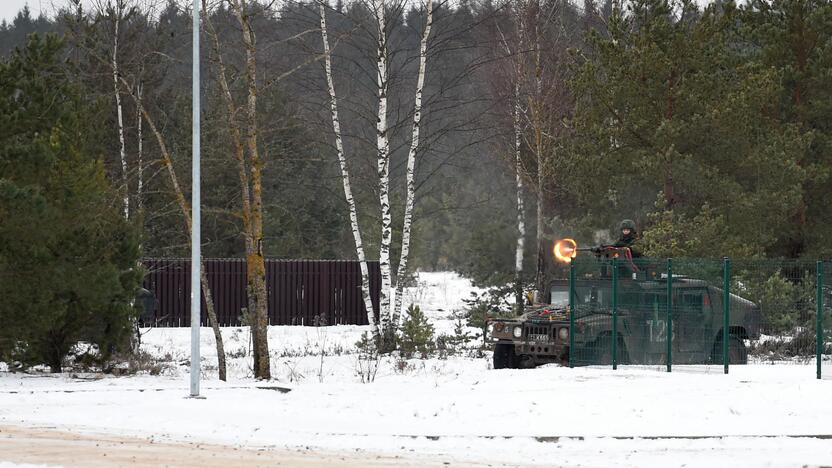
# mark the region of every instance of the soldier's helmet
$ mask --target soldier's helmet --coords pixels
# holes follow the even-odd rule
[[[637,231],[635,222],[634,221],[629,219],[624,219],[619,225],[619,232],[623,231],[624,229],[628,229],[632,232],[630,233],[634,233]]]

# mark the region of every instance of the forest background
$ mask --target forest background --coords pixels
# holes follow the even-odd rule
[[[455,270],[483,285],[541,286],[558,271],[549,254],[554,239],[571,236],[584,245],[610,241],[621,218],[636,220],[645,254],[672,257],[817,258],[830,256],[832,210],[826,202],[832,159],[832,2],[821,0],[787,0],[713,3],[705,8],[684,0],[584,1],[521,0],[274,2],[233,0],[203,2],[203,256],[247,258],[252,278],[262,257],[381,260],[387,269],[382,307],[397,311],[394,285],[415,270]],[[188,4],[148,0],[95,0],[91,5],[69,0],[51,16],[33,17],[27,8],[0,26],[0,53],[7,67],[0,88],[7,103],[15,104],[21,92],[19,68],[55,81],[45,89],[69,89],[76,107],[73,155],[101,167],[103,196],[126,221],[125,242],[142,257],[187,257],[189,248],[188,210],[191,142],[191,18]],[[28,172],[5,153],[0,177],[23,188]],[[37,136],[44,122],[1,135],[7,143],[30,130]],[[7,193],[1,213],[12,216],[15,197]],[[24,227],[5,224],[8,238],[19,237]],[[250,310],[259,311],[256,293]],[[385,318],[396,325],[396,311]]]
[[[635,218],[652,253],[679,255],[749,255],[790,258],[828,256],[830,211],[824,202],[830,167],[832,4],[822,1],[752,2],[741,7],[721,1],[703,11],[693,3],[650,0],[627,3],[619,16],[615,4],[528,1],[434,3],[434,30],[428,45],[423,109],[423,136],[418,151],[412,269],[460,271],[484,283],[500,284],[513,274],[517,226],[512,84],[520,82],[521,165],[526,231],[526,271],[535,272],[539,223],[545,243],[567,235],[593,243],[596,230],[613,229],[621,218]],[[258,43],[261,143],[271,159],[264,169],[265,255],[280,258],[355,258],[334,145],[322,53],[316,2],[249,3]],[[143,101],[167,140],[187,196],[190,158],[190,11],[175,2],[124,1],[120,12],[106,2],[78,11],[71,1],[55,17],[33,17],[27,8],[0,26],[0,55],[7,57],[33,33],[55,33],[65,38],[64,59],[76,68],[71,76],[89,99],[101,99],[105,110],[96,123],[112,185],[124,192],[117,113],[110,66],[94,56],[112,56],[114,14],[120,14],[119,74],[134,86],[141,84]],[[360,215],[374,212],[360,207],[378,202],[375,174],[374,107],[376,103],[372,35],[362,23],[373,11],[364,1],[328,5],[334,81],[341,97],[341,122]],[[126,90],[120,88],[131,217],[141,218],[143,256],[185,257],[189,248],[167,179],[160,174],[162,155]],[[205,46],[203,124],[206,257],[240,257],[244,253],[235,207],[239,187],[217,82],[212,73],[210,46]],[[391,4],[389,29],[392,217],[403,215],[405,166],[425,9],[420,4]],[[222,1],[210,14],[226,49],[233,82],[244,69],[235,20]],[[368,227],[363,234],[369,246],[378,245],[381,230]],[[295,69],[277,84],[276,76]],[[538,158],[538,131],[543,145]]]

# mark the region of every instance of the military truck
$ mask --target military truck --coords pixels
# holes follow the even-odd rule
[[[575,287],[574,330],[570,330],[569,280],[560,280],[552,282],[548,295],[548,303],[527,307],[524,315],[509,319],[489,319],[486,338],[494,344],[493,368],[529,368],[548,363],[567,364],[571,353],[569,335],[573,332],[574,364],[612,364],[612,340],[617,346],[617,362],[623,364],[662,364],[667,360],[667,326],[666,317],[667,281],[671,281],[672,299],[672,363],[677,364],[695,364],[722,363],[723,317],[723,290],[702,280],[676,276],[637,281],[624,274],[618,283],[617,336],[613,337],[612,282],[605,278],[578,280]],[[758,338],[762,319],[759,305],[730,293],[729,347],[729,363],[734,364],[747,364],[747,352],[744,340]]]

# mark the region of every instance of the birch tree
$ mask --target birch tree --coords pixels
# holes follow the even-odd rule
[[[120,25],[125,11],[125,0],[115,0],[115,7],[108,0],[107,5],[108,13],[112,16],[114,29],[111,62],[113,84],[113,88],[116,104],[119,145],[119,153],[121,165],[123,192],[123,215],[125,219],[129,218],[130,212],[128,174],[128,167],[125,144],[123,112],[120,93],[119,78],[119,65],[118,58]]]
[[[535,0],[533,8],[534,62],[534,94],[529,106],[532,113],[532,117],[534,133],[534,148],[537,168],[536,234],[537,257],[536,268],[536,289],[535,298],[539,300],[544,291],[548,250],[545,245],[544,230],[545,222],[544,215],[545,197],[544,193],[546,168],[546,164],[543,148],[543,69],[541,57],[541,37],[542,33],[541,16],[541,0]]]
[[[526,100],[526,106],[521,106],[520,115],[521,122],[513,122],[515,134],[520,129],[522,142],[515,145],[515,154],[523,145],[530,150],[530,160],[524,163],[515,162],[515,175],[521,175],[535,194],[536,214],[535,252],[536,266],[534,274],[535,299],[539,300],[546,288],[547,267],[550,260],[549,247],[546,236],[547,218],[547,206],[555,202],[546,198],[553,195],[550,178],[553,174],[553,161],[556,157],[553,142],[558,132],[555,126],[565,98],[563,72],[557,69],[557,61],[562,49],[565,35],[561,28],[552,28],[557,12],[564,14],[567,9],[562,3],[543,0],[523,0],[511,3],[515,37],[514,50],[509,50],[507,39],[503,37],[504,47],[511,58],[514,100]],[[544,37],[547,50],[544,57]],[[521,157],[515,155],[515,160]]]
[[[523,194],[524,192],[522,170],[521,145],[521,138],[522,130],[520,118],[522,110],[521,105],[520,86],[519,81],[515,81],[514,86],[513,105],[514,152],[515,166],[516,192],[517,218],[517,237],[515,253],[515,308],[518,314],[521,312],[524,304],[523,291],[523,266],[526,230],[525,225],[525,211]]]
[[[142,173],[144,172],[142,122],[146,121],[162,155],[159,161],[167,172],[175,201],[183,218],[186,233],[189,239],[192,234],[191,209],[177,176],[174,164],[174,157],[169,148],[164,136],[143,101],[144,86],[139,78],[128,79],[128,74],[120,67],[116,73],[114,68],[119,66],[119,62],[98,53],[97,45],[101,39],[96,33],[94,25],[90,25],[90,18],[79,9],[75,19],[67,18],[70,38],[74,40],[77,47],[82,50],[95,62],[109,68],[117,86],[114,90],[117,96],[124,92],[129,95],[135,105],[137,117],[138,159],[138,176],[137,203],[140,207],[144,181]],[[211,288],[207,280],[206,269],[202,264],[200,281],[205,302],[209,323],[214,334],[218,359],[218,375],[220,380],[226,380],[226,361],[222,336],[219,327]],[[100,15],[107,10],[98,5],[92,15]],[[123,8],[126,0],[119,0]],[[139,81],[134,86],[133,81]]]
[[[392,241],[392,222],[390,209],[389,186],[389,165],[390,161],[389,142],[387,119],[388,66],[387,47],[387,32],[384,0],[373,0],[373,9],[377,26],[376,30],[377,58],[377,80],[378,106],[376,130],[377,134],[377,166],[381,227],[379,254],[379,260],[381,280],[381,287],[379,303],[380,314],[379,321],[388,345],[391,332],[389,308],[390,304],[392,284],[390,257],[390,249]]]
[[[141,212],[143,208],[144,173],[143,148],[143,119],[140,109],[142,98],[143,85],[140,79],[136,87],[136,99],[138,103],[136,106],[136,122],[137,134],[136,138],[137,144],[137,179],[136,202],[136,206],[139,212]]]
[[[325,59],[325,71],[330,102],[330,112],[345,195],[350,213],[351,226],[356,247],[356,251],[362,270],[362,294],[376,345],[384,352],[394,349],[396,340],[395,335],[398,325],[402,303],[403,278],[406,274],[410,249],[415,193],[416,158],[419,147],[422,112],[422,97],[426,73],[428,40],[433,22],[434,2],[430,0],[426,3],[427,20],[421,38],[419,52],[419,63],[414,99],[409,150],[407,158],[406,195],[402,242],[396,280],[394,285],[390,255],[393,239],[390,193],[390,143],[388,117],[389,72],[387,11],[388,5],[382,0],[373,0],[372,5],[374,24],[373,30],[376,49],[375,57],[376,63],[376,164],[377,172],[380,228],[379,259],[381,286],[379,305],[379,320],[376,322],[370,300],[366,258],[361,237],[356,205],[352,192],[342,139],[330,57],[331,53],[325,17],[326,9],[323,1],[319,2],[319,14],[321,18],[321,30]]]
[[[512,7],[516,40],[513,49],[505,34],[498,28],[502,45],[506,55],[511,61],[510,81],[512,88],[511,98],[513,141],[512,149],[513,157],[515,182],[517,235],[515,247],[514,283],[515,291],[515,310],[518,314],[522,311],[524,303],[523,293],[525,242],[526,231],[525,220],[524,191],[524,170],[522,158],[522,140],[523,130],[521,118],[523,113],[521,87],[521,82],[523,71],[522,53],[525,36],[525,28],[521,13],[525,3],[518,0]]]
[[[532,150],[536,171],[532,180],[536,197],[536,251],[535,294],[537,301],[547,288],[547,270],[550,260],[550,246],[546,234],[548,213],[558,209],[557,200],[553,198],[557,192],[551,190],[553,184],[557,184],[556,162],[558,158],[556,141],[560,132],[558,127],[560,119],[569,103],[569,92],[565,84],[567,71],[563,63],[567,48],[575,38],[570,38],[564,19],[572,10],[562,3],[545,0],[535,0],[517,5],[525,10],[518,20],[526,23],[523,30],[531,32],[527,48],[527,59],[523,61],[523,76],[529,87],[526,120],[531,131],[525,143]]]
[[[353,195],[345,154],[338,111],[338,103],[332,74],[331,53],[328,35],[326,17],[326,7],[324,1],[319,1],[320,26],[324,52],[324,66],[330,103],[330,111],[332,124],[335,137],[336,148],[342,179],[344,193],[348,208],[351,228],[362,277],[362,299],[368,315],[368,322],[371,326],[374,344],[378,342],[380,332],[375,316],[370,295],[369,274],[358,218],[358,213],[355,199]]]
[[[416,157],[419,147],[420,129],[422,113],[422,97],[425,81],[427,57],[427,47],[433,21],[433,0],[426,0],[426,23],[422,35],[419,52],[419,64],[414,103],[413,118],[410,147],[408,152],[406,182],[406,198],[402,232],[401,250],[396,279],[396,287],[393,291],[393,296],[391,316],[392,326],[394,330],[398,328],[402,303],[404,280],[406,274],[410,251],[411,235],[415,194],[415,181]]]

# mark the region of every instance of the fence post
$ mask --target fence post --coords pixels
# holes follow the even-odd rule
[[[817,261],[816,274],[816,359],[816,365],[817,379],[822,379],[822,363],[823,341],[823,286],[824,266],[823,261]]]
[[[722,348],[724,371],[724,375],[729,373],[729,327],[730,305],[730,289],[731,263],[729,257],[724,257],[723,262],[723,323]]]
[[[672,323],[672,259],[668,258],[667,261],[667,279],[666,292],[667,296],[666,301],[666,337],[667,347],[666,351],[667,367],[667,372],[671,372],[672,368],[672,334],[673,330]]]
[[[575,279],[576,275],[575,272],[574,257],[569,264],[569,349],[568,362],[570,368],[574,368],[574,362],[575,350],[574,346],[575,316]]]
[[[612,262],[613,266],[612,283],[612,338],[611,342],[612,350],[612,366],[613,370],[617,370],[617,339],[618,335],[617,331],[618,307],[618,279],[619,273],[618,268],[618,257],[614,257]]]

